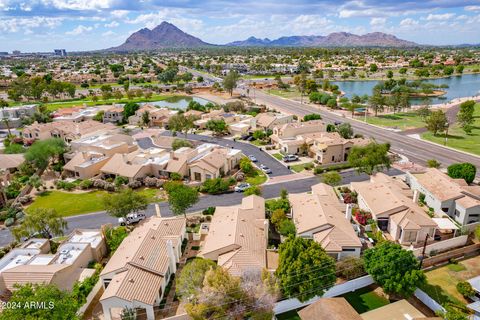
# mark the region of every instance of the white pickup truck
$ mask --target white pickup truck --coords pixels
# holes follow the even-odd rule
[[[132,214],[128,214],[124,219],[123,217],[118,219],[119,224],[123,226],[137,223],[146,218],[145,214],[143,213],[130,213]]]

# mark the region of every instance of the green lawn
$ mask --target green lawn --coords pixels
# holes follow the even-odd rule
[[[252,185],[260,185],[266,182],[267,180],[267,176],[260,170],[256,170],[255,174],[246,178],[246,182]]]
[[[480,256],[464,260],[455,264],[451,263],[445,266],[428,271],[424,274],[426,275],[428,284],[420,288],[440,304],[451,303],[462,305],[465,305],[469,302],[457,291],[456,286],[458,282],[470,279],[480,275]]]
[[[389,300],[376,294],[370,287],[367,287],[348,293],[343,296],[356,311],[360,314],[371,310],[376,309],[389,304]]]
[[[298,173],[304,170],[306,167],[311,166],[313,169],[314,163],[312,162],[308,162],[310,163],[306,163],[293,165],[290,166],[290,169]]]
[[[425,127],[425,124],[420,116],[419,116],[414,112],[406,112],[402,113],[398,113],[394,114],[382,115],[376,117],[372,116],[373,117],[367,117],[367,123],[375,125],[384,127],[395,128],[403,130]]]
[[[265,91],[269,94],[279,96],[285,98],[300,98],[301,95],[300,92],[294,89],[280,90],[282,89],[269,89]],[[309,100],[307,96],[304,96],[305,101]]]
[[[283,155],[279,153],[276,153],[271,155],[278,160],[281,160],[279,161],[283,160]]]
[[[266,142],[262,140],[253,140],[249,142],[254,145],[259,147],[262,146],[267,145],[267,142]]]
[[[60,214],[63,216],[69,216],[82,214],[104,210],[102,202],[102,197],[108,193],[105,191],[94,191],[83,193],[72,193],[54,190],[56,191],[48,191],[37,197],[33,203],[26,209],[27,212],[36,208],[53,208]],[[157,189],[143,189],[137,192],[144,194],[148,198],[150,202],[159,201],[156,197]]]
[[[456,124],[449,128],[447,146],[460,150],[478,155],[480,155],[480,105],[478,102],[475,106],[475,114],[474,112],[475,121],[473,127],[472,133],[468,135]],[[435,136],[431,132],[427,132],[422,134],[422,138],[426,140],[441,144],[445,144],[445,135],[441,133]]]
[[[301,320],[301,319],[296,310],[292,310],[278,315],[276,315],[276,319],[281,320]]]
[[[126,97],[120,100],[113,99],[104,100],[100,99],[96,102],[93,101],[88,97],[84,99],[79,99],[57,102],[52,102],[46,104],[48,110],[53,111],[58,109],[72,107],[81,105],[85,104],[88,106],[102,105],[109,104],[117,103],[138,102],[136,103],[143,102],[147,102],[164,100],[172,97],[176,95],[165,95],[153,94],[151,98],[147,99],[144,97],[139,97],[131,99],[126,98]]]

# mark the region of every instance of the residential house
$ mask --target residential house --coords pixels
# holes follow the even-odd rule
[[[165,126],[170,118],[172,116],[178,113],[178,111],[165,108],[159,108],[152,105],[146,104],[141,106],[138,110],[136,110],[134,115],[130,116],[128,119],[129,124],[132,125],[158,126],[161,127]],[[148,124],[144,124],[143,115],[148,112],[149,122]]]
[[[82,122],[87,120],[91,120],[101,111],[101,107],[75,107],[73,108],[65,108],[57,110],[53,115],[53,121],[56,122],[61,121],[65,121]]]
[[[31,283],[56,284],[61,290],[71,290],[76,281],[81,281],[87,277],[91,276],[95,270],[88,268],[88,264],[92,261],[100,261],[106,253],[106,243],[100,230],[83,230],[75,230],[69,238],[59,246],[55,254],[49,254],[50,248],[49,239],[32,239],[28,240],[19,248],[14,249],[5,255],[0,261],[0,291],[5,292],[15,290],[15,283],[20,285]]]
[[[182,243],[186,236],[186,222],[184,218],[161,218],[154,216],[145,221],[136,228],[126,237],[105,266],[100,275],[100,280],[105,290],[100,300],[106,320],[112,319],[112,309],[144,309],[148,320],[155,319],[154,310],[160,303],[164,296],[165,289],[172,275],[176,272],[178,263],[182,253],[181,249]]]
[[[63,140],[67,143],[94,132],[114,130],[115,126],[111,124],[105,124],[91,120],[87,120],[82,122],[76,123],[72,121],[62,121],[46,123],[33,123],[32,125],[26,126],[22,132],[22,137],[27,140],[43,140],[51,138],[59,138]]]
[[[370,212],[377,223],[380,230],[388,232],[392,240],[404,245],[414,245],[423,244],[427,235],[433,239],[437,225],[427,214],[424,209],[420,207],[408,186],[398,178],[392,177],[382,173],[378,173],[370,177],[370,181],[358,182],[351,182],[351,189],[358,193],[358,204],[360,209]]]
[[[337,163],[346,162],[348,159],[348,155],[351,149],[355,146],[364,146],[370,143],[371,140],[363,138],[344,139],[336,132],[331,133],[325,133],[318,135],[307,137],[307,141],[310,138],[313,142],[309,150],[309,154],[313,157],[316,162],[322,165],[327,165]]]
[[[193,180],[202,182],[207,179],[220,177],[234,169],[238,164],[242,156],[242,154],[240,150],[221,147],[217,145],[205,143],[195,148],[184,147],[177,150],[168,152],[167,150],[159,148],[152,148],[144,150],[140,150],[127,154],[116,154],[102,167],[101,172],[105,175],[128,177],[131,181],[150,175],[158,177],[169,177],[171,173],[177,173],[184,177],[189,177]]]
[[[23,105],[21,106],[2,108],[0,110],[0,120],[6,119],[4,121],[0,121],[0,129],[16,128],[22,126],[22,119],[24,118],[33,116],[38,110],[37,105]]]
[[[117,105],[115,105],[110,108],[104,111],[103,120],[104,123],[112,123],[117,124],[122,122],[123,120],[123,106]]]
[[[308,144],[307,140],[308,134],[317,134],[325,132],[326,126],[322,120],[312,120],[314,121],[302,122],[293,122],[284,124],[273,128],[273,133],[270,137],[272,144],[273,144],[284,153],[291,154],[299,154],[308,152]],[[302,149],[303,144],[307,146]]]
[[[320,298],[315,302],[309,305],[298,312],[300,319],[305,320],[321,319],[340,320],[362,320],[362,318],[353,307],[349,304],[345,298],[341,297],[336,297],[334,298]]]
[[[302,320],[322,319],[339,320],[382,320],[386,319],[391,320],[442,320],[438,317],[428,317],[405,299],[394,302],[378,308],[359,314],[349,303],[344,297],[335,297],[333,298],[321,298],[299,311],[298,314]]]
[[[253,128],[251,129],[258,130],[269,130],[267,129],[273,130],[274,127],[293,122],[293,115],[289,115],[280,113],[266,112],[268,113],[261,113],[254,117],[253,124]]]
[[[266,251],[268,239],[268,219],[265,218],[265,200],[261,197],[254,195],[243,198],[240,205],[233,206],[217,207],[215,213],[209,226],[209,230],[199,255],[207,259],[217,261],[218,265],[229,271],[232,275],[239,276],[245,271],[254,268],[262,269],[267,267],[267,256]]]
[[[351,223],[351,217],[350,212],[346,213],[346,206],[340,202],[333,188],[323,183],[312,186],[312,193],[289,194],[289,199],[291,206],[291,212],[293,221],[296,227],[297,236],[312,239],[320,244],[328,254],[338,260],[348,256],[360,257],[362,245]]]
[[[462,179],[453,179],[439,170],[434,168],[426,168],[425,170],[414,172],[407,172],[406,181],[414,191],[424,195],[424,200],[427,206],[433,208],[436,215],[440,217],[447,215],[462,225],[480,222],[480,186],[470,186]]]
[[[24,163],[25,159],[23,154],[0,154],[0,171],[4,171],[12,173],[16,171],[20,165]]]
[[[136,150],[138,147],[134,140],[131,136],[109,132],[100,132],[84,137],[71,142],[71,152],[65,155],[65,159],[68,160],[64,167],[65,172],[79,179],[86,179],[91,178],[101,173],[101,169],[113,155],[117,154],[130,153]]]

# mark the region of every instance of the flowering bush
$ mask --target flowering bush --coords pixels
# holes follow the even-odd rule
[[[356,208],[354,211],[355,220],[362,225],[366,225],[368,220],[372,218],[372,215],[368,212]]]

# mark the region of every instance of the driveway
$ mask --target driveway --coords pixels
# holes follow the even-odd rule
[[[220,145],[226,147],[232,147],[241,150],[246,156],[252,155],[258,160],[257,165],[263,164],[270,168],[272,171],[271,177],[278,176],[287,175],[292,173],[287,167],[276,159],[271,156],[267,153],[256,146],[243,142],[235,141],[223,138],[192,134],[188,134],[187,139],[199,141],[207,143],[212,143]],[[166,131],[161,135],[171,136],[171,131]],[[182,133],[178,138],[183,138],[184,136]]]

